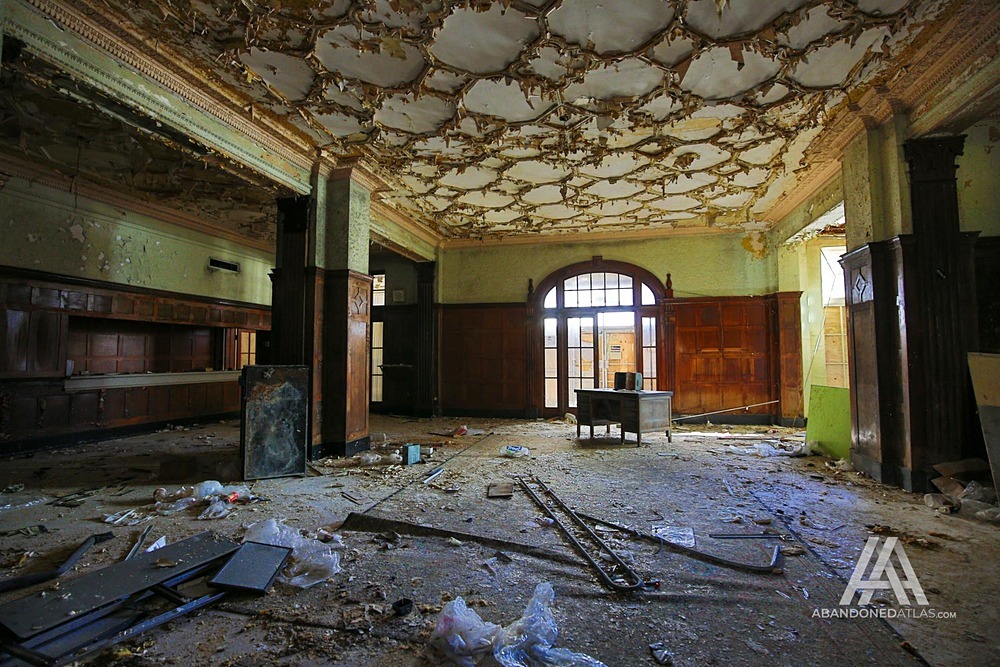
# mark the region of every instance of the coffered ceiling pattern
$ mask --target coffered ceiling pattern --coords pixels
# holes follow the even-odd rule
[[[239,0],[82,0],[94,16],[123,25],[148,47],[169,49],[190,64],[193,74],[245,95],[244,113],[274,116],[336,162],[360,158],[388,187],[374,196],[448,238],[484,238],[586,231],[767,228],[763,214],[792,183],[810,146],[857,85],[891,75],[889,63],[942,8],[942,0],[522,0],[467,2],[400,0]]]

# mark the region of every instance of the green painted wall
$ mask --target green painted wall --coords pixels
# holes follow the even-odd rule
[[[556,269],[600,255],[605,259],[630,262],[651,271],[662,281],[671,272],[675,295],[681,297],[702,295],[717,296],[753,295],[774,292],[777,284],[776,256],[773,252],[762,259],[756,258],[743,247],[744,234],[736,233],[615,242],[602,241],[530,245],[506,245],[444,249],[439,254],[439,300],[443,303],[487,303],[522,302],[526,300],[529,277],[536,285]]]
[[[849,458],[851,443],[851,426],[850,391],[846,388],[822,386],[818,385],[813,388],[809,405],[810,411],[807,427],[806,438],[808,442],[815,442],[825,454],[837,459]]]
[[[271,299],[271,286],[268,274],[274,263],[273,254],[244,246],[144,216],[125,211],[19,178],[12,178],[0,190],[0,228],[3,238],[0,248],[0,264],[128,285],[268,305]],[[235,262],[241,265],[241,273],[214,272],[207,269],[210,256]]]
[[[957,184],[961,227],[963,231],[980,231],[983,236],[1000,236],[1000,188],[997,183],[1000,178],[1000,121],[978,123],[967,131],[963,155],[958,158]]]

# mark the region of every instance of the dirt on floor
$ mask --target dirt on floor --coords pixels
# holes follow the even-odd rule
[[[922,497],[875,483],[820,456],[757,456],[748,449],[763,443],[790,450],[802,446],[802,434],[790,429],[687,426],[666,434],[644,434],[639,448],[632,434],[622,446],[616,432],[578,439],[575,425],[561,421],[417,419],[372,416],[371,431],[385,456],[406,442],[424,445],[425,461],[415,465],[349,466],[334,458],[311,463],[308,476],[260,481],[250,488],[260,502],[239,505],[221,520],[197,520],[202,506],[164,517],[153,512],[153,492],[208,480],[236,481],[240,472],[238,422],[215,423],[9,458],[0,469],[0,577],[17,576],[57,566],[87,535],[111,530],[116,538],[97,545],[64,578],[0,596],[1,605],[121,560],[149,525],[148,543],[164,535],[170,543],[210,529],[239,542],[249,525],[273,517],[312,536],[341,535],[340,573],[305,590],[278,583],[263,597],[236,594],[92,658],[104,665],[449,665],[428,643],[444,607],[459,597],[485,621],[506,626],[519,619],[538,584],[550,582],[556,595],[550,607],[559,631],[555,645],[584,653],[608,665],[918,665],[988,664],[1000,654],[998,622],[1000,527],[958,515],[943,515],[924,505]],[[674,541],[693,537],[695,549],[729,561],[766,566],[779,548],[780,572],[748,572],[698,558],[603,525],[596,530],[649,586],[639,592],[611,592],[516,480],[534,475],[567,505],[584,514],[647,533],[664,527]],[[891,589],[877,591],[868,607],[838,604],[869,536],[898,537],[929,604],[902,606]],[[427,535],[339,528],[350,513],[402,522]],[[514,481],[511,498],[487,498],[489,484]],[[511,444],[529,448],[526,456],[508,457],[501,451]],[[51,504],[55,499],[82,491],[81,503]],[[117,525],[105,523],[105,516],[135,510]],[[776,537],[730,538],[710,535],[763,533]],[[462,424],[470,433],[450,436]],[[610,567],[598,549],[594,560]],[[610,577],[627,577],[619,567]]]

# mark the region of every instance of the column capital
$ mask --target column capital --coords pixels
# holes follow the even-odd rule
[[[956,158],[963,154],[965,135],[910,139],[903,143],[904,155],[908,165],[911,181],[918,182],[953,180],[957,169]]]

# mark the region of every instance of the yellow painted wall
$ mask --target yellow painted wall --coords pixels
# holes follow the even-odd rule
[[[773,252],[759,259],[744,247],[744,234],[726,234],[682,236],[668,239],[537,244],[531,245],[485,245],[481,247],[442,249],[439,254],[439,300],[443,303],[488,303],[521,302],[526,300],[529,277],[536,285],[556,269],[600,255],[605,259],[629,262],[651,271],[662,281],[671,272],[676,297],[703,295],[715,296],[764,294],[775,291],[777,280],[776,256]]]
[[[961,227],[963,231],[980,231],[983,236],[1000,236],[1000,122],[981,122],[967,130],[963,155],[958,158],[957,184]]]
[[[109,206],[19,178],[12,178],[0,190],[0,265],[36,270],[133,286],[268,305],[271,299],[271,286],[268,274],[274,263],[272,254]],[[210,256],[239,263],[240,273],[214,272],[207,269]]]

